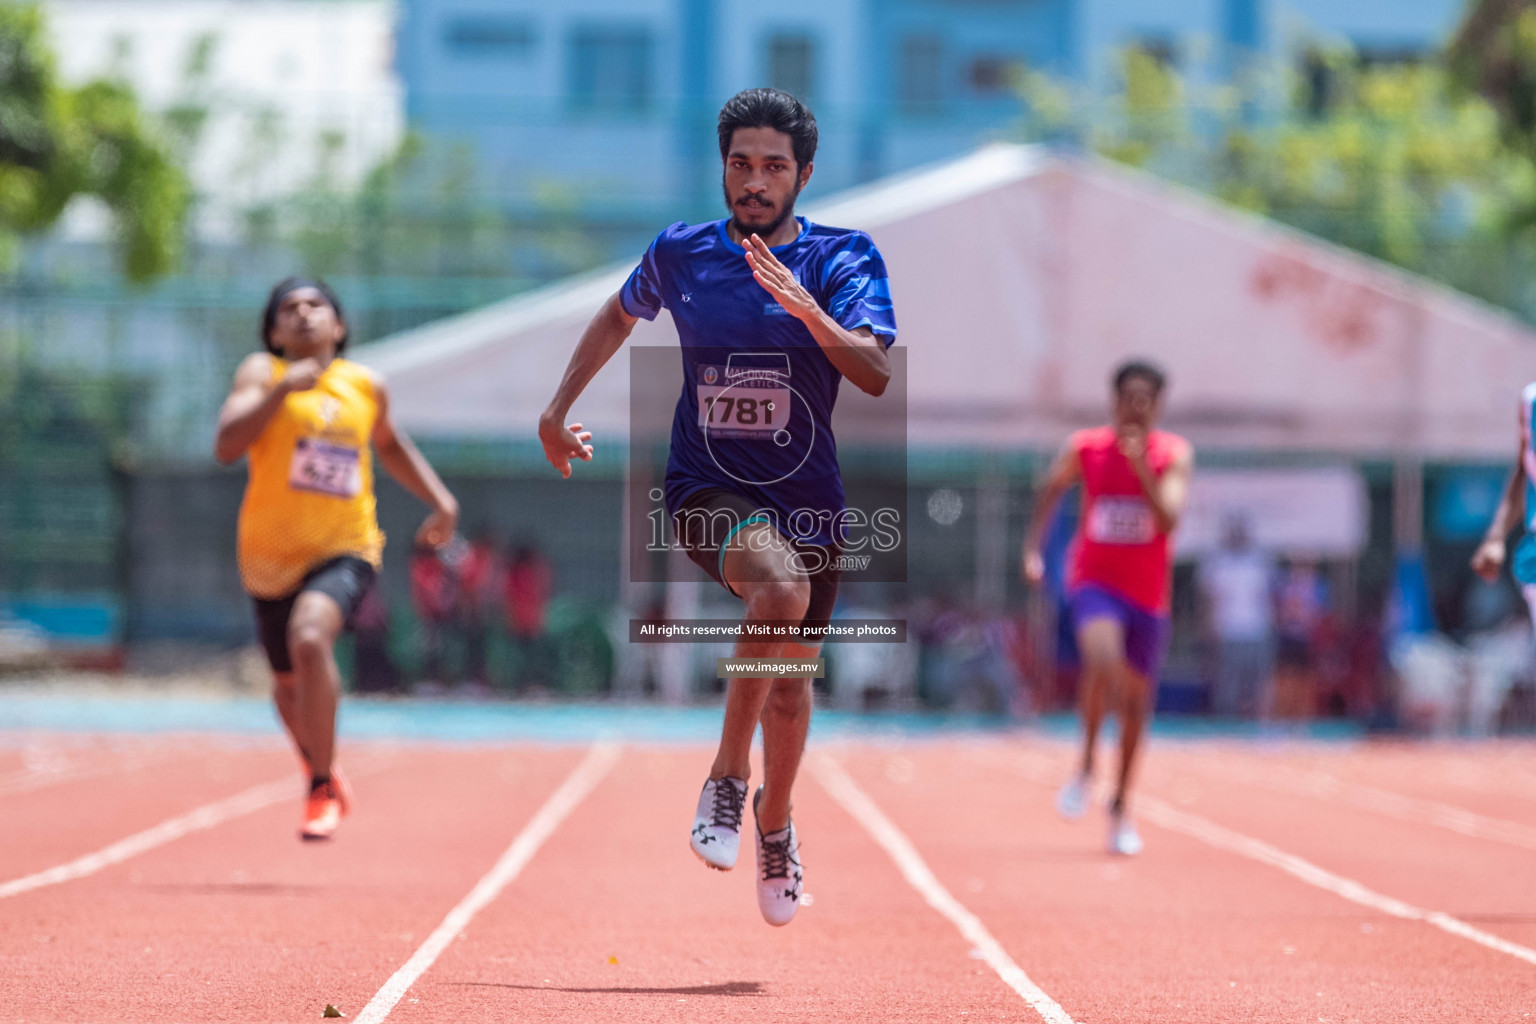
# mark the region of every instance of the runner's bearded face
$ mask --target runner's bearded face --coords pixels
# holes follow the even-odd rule
[[[345,324],[322,292],[312,286],[294,290],[283,297],[276,313],[270,335],[273,344],[289,362],[312,357],[327,363],[333,358],[346,332]]]
[[[1116,394],[1114,418],[1117,426],[1136,426],[1149,431],[1155,426],[1160,410],[1160,393],[1152,382],[1142,377],[1134,376],[1127,379]]]
[[[731,226],[742,238],[754,233],[766,239],[777,231],[793,214],[795,200],[812,174],[812,163],[798,168],[793,153],[793,144],[789,135],[771,128],[737,128],[724,163],[723,180],[724,197],[731,216]]]

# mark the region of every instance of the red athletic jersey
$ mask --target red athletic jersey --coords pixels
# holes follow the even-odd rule
[[[1083,488],[1081,520],[1071,559],[1069,579],[1073,585],[1096,584],[1114,592],[1146,610],[1165,615],[1170,608],[1172,547],[1170,535],[1157,529],[1153,513],[1128,459],[1119,451],[1115,427],[1107,426],[1078,432],[1070,439],[1081,464]],[[1188,449],[1188,442],[1175,434],[1153,430],[1147,438],[1147,462],[1158,478]]]

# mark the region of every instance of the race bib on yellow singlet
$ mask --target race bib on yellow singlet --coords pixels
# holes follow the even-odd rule
[[[297,443],[290,465],[289,482],[291,488],[343,498],[355,497],[361,491],[361,475],[360,452],[358,448],[322,441],[312,438],[300,438]]]
[[[768,372],[730,372],[722,367],[702,366],[696,387],[699,427],[714,436],[748,440],[769,440],[789,425],[791,409],[791,389],[779,375]]]
[[[1150,543],[1156,536],[1155,525],[1151,510],[1144,499],[1137,497],[1111,497],[1098,497],[1090,511],[1086,525],[1085,535],[1095,543],[1125,545]]]

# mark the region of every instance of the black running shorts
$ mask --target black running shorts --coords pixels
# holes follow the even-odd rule
[[[342,613],[345,628],[350,628],[353,616],[362,599],[376,579],[376,570],[368,562],[355,557],[343,556],[326,562],[310,572],[294,593],[284,598],[272,600],[253,598],[259,639],[274,673],[287,673],[293,671],[287,636],[289,620],[298,595],[308,590],[323,593],[335,601]]]
[[[726,546],[740,529],[753,522],[768,522],[764,517],[753,518],[760,508],[740,495],[727,489],[710,487],[694,492],[685,499],[673,520],[674,530],[690,558],[717,582],[731,590],[722,573]],[[807,610],[801,624],[802,629],[821,630],[829,624],[838,591],[841,571],[837,566],[838,548],[804,544],[790,540],[792,548],[806,554],[808,563],[815,569],[809,573],[810,595]]]

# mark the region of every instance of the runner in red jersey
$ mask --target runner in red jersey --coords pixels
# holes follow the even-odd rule
[[[1163,372],[1146,362],[1132,362],[1121,366],[1113,377],[1114,419],[1112,425],[1073,433],[1050,470],[1036,503],[1023,551],[1023,576],[1036,585],[1045,579],[1041,543],[1059,498],[1074,484],[1083,484],[1081,524],[1073,547],[1068,578],[1070,608],[1082,661],[1080,692],[1084,742],[1080,773],[1061,790],[1056,804],[1063,816],[1074,819],[1086,813],[1096,737],[1106,710],[1117,709],[1121,720],[1120,765],[1110,811],[1109,851],[1133,856],[1143,845],[1126,810],[1128,789],[1167,640],[1171,589],[1172,534],[1185,503],[1193,465],[1193,450],[1182,437],[1155,429],[1165,382]]]

